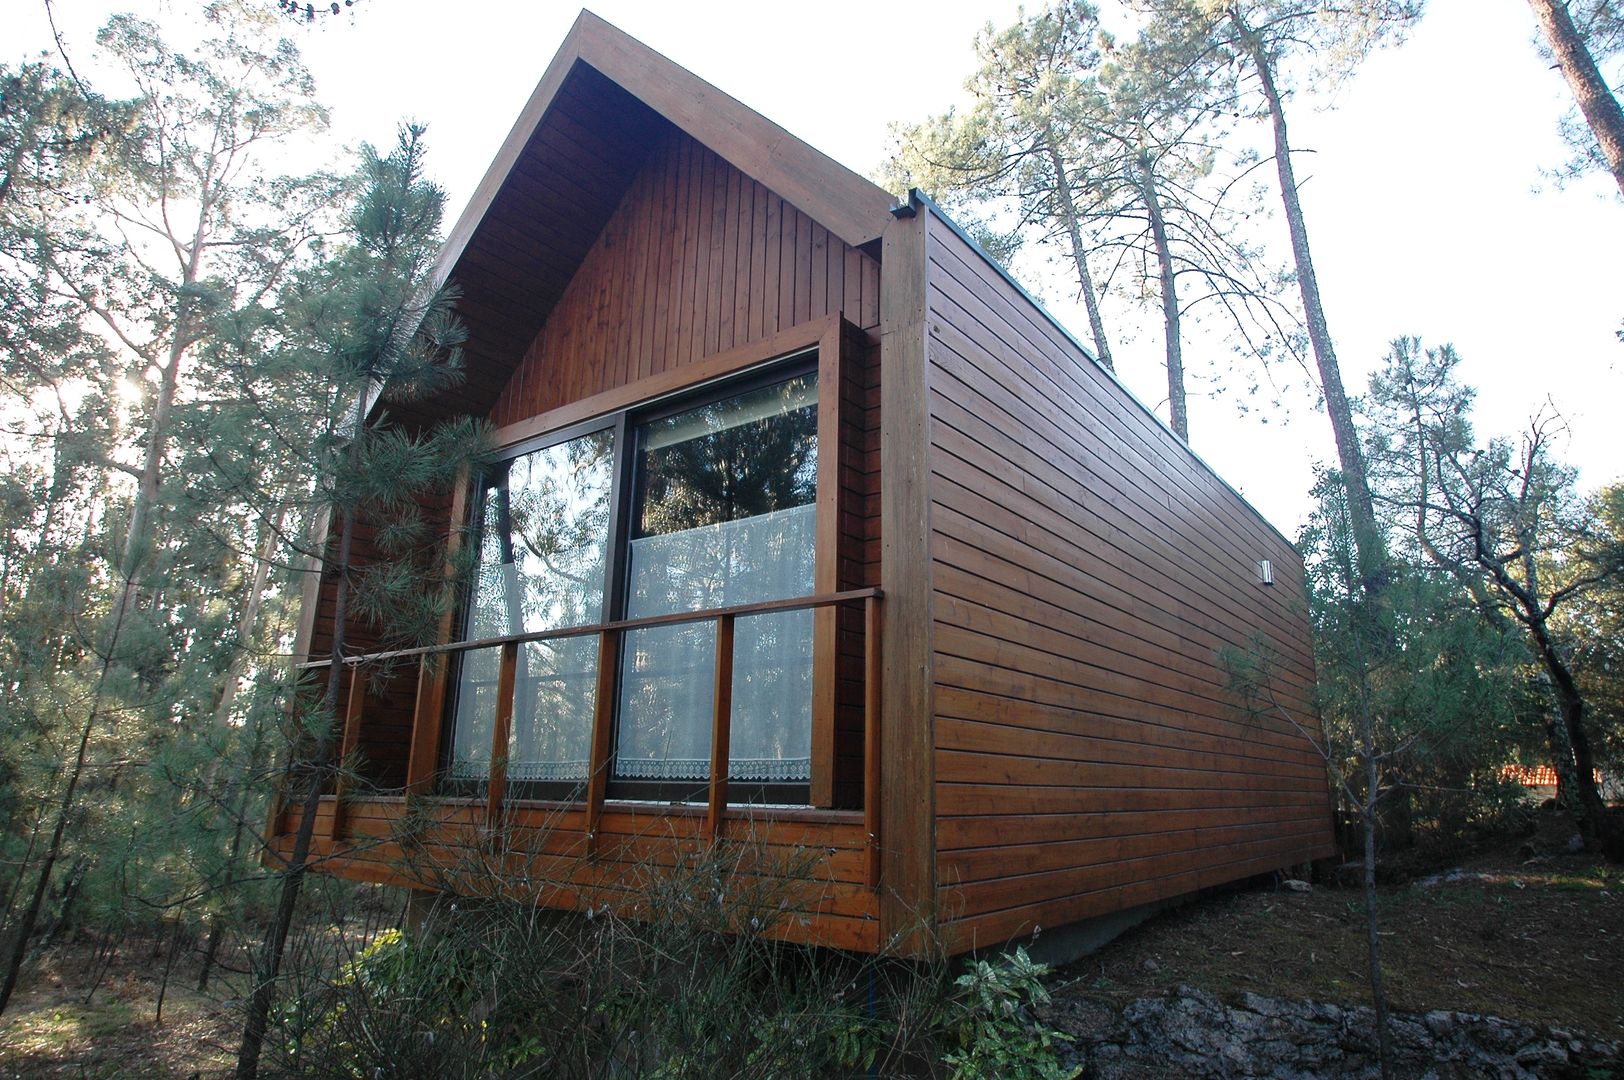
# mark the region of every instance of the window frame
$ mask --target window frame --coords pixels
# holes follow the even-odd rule
[[[606,543],[606,578],[599,622],[609,621],[613,616],[611,585],[617,576],[613,569],[617,531],[620,526],[623,472],[620,466],[620,449],[625,433],[625,412],[590,419],[500,447],[463,485],[467,519],[461,523],[461,544],[478,553],[484,541],[479,509],[491,469],[517,459],[597,432],[612,431],[613,451],[609,515]],[[467,652],[455,652],[446,666],[437,760],[440,764],[437,788],[441,794],[467,797],[483,795],[488,789],[488,778],[454,778],[444,773],[454,748],[462,672]],[[591,776],[578,780],[517,780],[509,777],[505,783],[511,798],[575,801],[583,797]],[[452,641],[469,641],[469,626],[474,614],[471,594],[473,579],[461,583],[452,620]]]
[[[619,588],[610,619],[626,619],[631,549],[629,531],[641,508],[639,501],[642,450],[641,429],[651,423],[811,374],[818,376],[818,403],[821,407],[824,390],[818,346],[812,346],[734,376],[720,378],[647,404],[631,407],[618,414],[628,431],[624,457],[616,457],[616,484],[625,484],[625,501],[614,508],[621,513],[620,545],[610,550],[611,571]],[[611,742],[605,793],[611,798],[682,803],[704,802],[708,796],[709,780],[656,780],[618,777],[613,770],[623,730],[619,707],[619,691],[628,657],[624,647],[617,657],[618,668],[613,684],[618,692],[611,719]],[[784,783],[728,779],[729,804],[752,802],[810,806],[812,781]],[[819,464],[817,479],[819,495],[824,479],[821,463],[824,451],[821,409],[817,429]],[[811,725],[817,727],[815,680],[817,665],[813,659],[814,686]],[[813,595],[817,595],[817,563],[819,556],[815,542]],[[815,494],[813,504],[816,516],[819,499]],[[814,629],[814,654],[818,651]]]
[[[813,597],[838,590],[840,569],[841,466],[845,456],[842,425],[848,324],[837,314],[799,326],[760,343],[715,355],[682,368],[640,379],[497,430],[495,461],[504,461],[596,431],[613,430],[615,452],[603,617],[609,622],[625,612],[630,519],[638,454],[633,446],[636,425],[813,372],[817,373],[817,490],[815,498]],[[836,622],[833,608],[813,610],[811,782],[779,784],[728,780],[729,805],[767,803],[816,808],[832,808],[835,770]],[[614,743],[620,736],[618,700],[610,704],[610,750],[603,782],[508,780],[503,799],[515,802],[554,800],[574,805],[604,797],[619,800],[702,802],[708,783],[625,780],[613,776]],[[488,790],[488,781],[464,781],[459,791],[431,781],[448,760],[454,729],[457,662],[439,665],[437,672],[426,676],[415,726],[430,724],[439,730],[414,732],[414,746],[433,747],[433,763],[413,763],[416,789],[456,796]],[[454,544],[479,541],[468,529],[486,474],[482,472],[462,483],[452,526]],[[443,644],[464,640],[470,607],[460,595],[457,610],[443,623]],[[617,650],[615,677],[606,681],[618,698],[623,650]]]

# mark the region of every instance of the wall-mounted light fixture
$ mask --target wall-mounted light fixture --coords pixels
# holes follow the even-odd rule
[[[1258,577],[1259,583],[1265,586],[1272,586],[1274,583],[1272,564],[1270,560],[1265,559],[1258,562],[1257,567]]]

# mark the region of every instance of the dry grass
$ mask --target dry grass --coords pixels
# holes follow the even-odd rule
[[[1583,856],[1553,856],[1529,863],[1512,846],[1465,863],[1455,880],[1383,887],[1383,937],[1390,997],[1395,1007],[1409,1012],[1439,1008],[1482,1013],[1571,1028],[1608,1040],[1624,1040],[1624,996],[1617,989],[1624,966],[1624,869]],[[1272,996],[1360,1004],[1368,998],[1361,892],[1319,885],[1307,894],[1279,888],[1255,888],[1205,899],[1164,914],[1055,976],[1057,995],[1100,1009],[1187,983],[1225,997],[1248,990]],[[222,1002],[191,991],[197,972],[182,963],[172,975],[161,1024],[153,1020],[162,959],[151,949],[132,944],[117,956],[89,1006],[84,1004],[86,957],[71,947],[48,957],[32,971],[0,1027],[0,1080],[9,1077],[144,1078],[209,1078],[229,1076],[237,1038],[237,1017]]]
[[[238,1021],[221,1003],[193,990],[197,971],[175,969],[167,990],[161,1024],[154,1017],[162,960],[155,963],[139,948],[118,956],[88,1004],[84,1001],[88,987],[79,976],[84,966],[75,950],[63,950],[43,959],[0,1021],[0,1077],[72,1077],[78,1080],[163,1080],[228,1076],[234,1060]]]
[[[1553,856],[1526,864],[1513,849],[1468,863],[1454,880],[1383,887],[1381,897],[1383,958],[1389,997],[1395,1009],[1417,1012],[1436,1009],[1481,1013],[1580,1030],[1608,1040],[1624,1040],[1624,996],[1617,989],[1624,966],[1624,869],[1586,856]],[[1308,894],[1281,888],[1256,888],[1206,899],[1164,914],[1059,974],[1064,994],[1119,1003],[1186,984],[1226,997],[1246,990],[1274,997],[1358,1004],[1368,1003],[1365,922],[1360,890],[1317,886]]]

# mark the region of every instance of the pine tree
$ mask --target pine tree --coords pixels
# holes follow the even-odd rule
[[[1135,281],[1128,294],[1154,302],[1162,316],[1170,427],[1183,439],[1189,438],[1184,352],[1186,315],[1215,307],[1240,347],[1252,360],[1267,360],[1278,349],[1292,350],[1297,336],[1294,315],[1278,298],[1278,276],[1261,270],[1259,255],[1238,239],[1237,188],[1218,172],[1234,95],[1234,78],[1193,60],[1188,42],[1144,36],[1124,44],[1102,32],[1092,4],[1072,2],[1051,6],[998,33],[986,29],[977,40],[978,70],[966,84],[975,99],[974,109],[892,129],[897,145],[885,177],[893,186],[925,185],[971,217],[995,253],[1006,257],[1031,236],[1061,244],[1073,266],[1102,364],[1113,367],[1100,309],[1101,298],[1125,266]],[[999,233],[992,224],[1006,207],[1013,206],[1013,224]],[[1089,260],[1113,267],[1097,279]]]
[[[309,864],[317,804],[338,769],[332,724],[347,653],[346,633],[358,611],[385,622],[405,605],[408,625],[420,628],[429,620],[409,616],[443,611],[445,597],[423,588],[419,564],[358,566],[352,553],[356,527],[365,515],[387,517],[396,532],[413,532],[402,524],[427,493],[446,490],[466,472],[483,439],[467,421],[451,422],[420,432],[394,426],[381,403],[429,394],[458,376],[462,331],[452,314],[454,290],[429,288],[444,195],[423,177],[423,129],[408,127],[389,156],[364,149],[347,243],[324,265],[298,277],[283,295],[282,346],[255,378],[308,387],[310,395],[273,410],[271,394],[249,390],[244,399],[258,404],[260,421],[284,431],[284,441],[309,447],[306,463],[316,480],[316,496],[331,527],[325,572],[336,585],[330,647],[319,706],[303,727],[311,736],[295,741],[285,783],[289,803],[302,807],[290,854],[277,871],[277,904],[255,962],[254,983],[247,1004],[237,1069],[240,1078],[256,1075],[287,941]]]
[[[1363,576],[1368,587],[1378,589],[1387,572],[1364,459],[1313,262],[1306,219],[1301,203],[1287,119],[1288,73],[1296,64],[1313,64],[1315,84],[1325,86],[1347,76],[1370,51],[1404,31],[1419,16],[1422,0],[1363,0],[1334,7],[1280,0],[1133,0],[1153,21],[1147,33],[1158,39],[1188,42],[1191,62],[1214,74],[1239,66],[1246,72],[1249,91],[1262,106],[1256,112],[1270,123],[1274,161],[1309,338],[1349,500]]]
[[[16,657],[6,709],[7,728],[31,732],[39,817],[10,823],[31,883],[12,890],[10,952],[0,1009],[7,1003],[61,864],[72,864],[59,905],[74,897],[118,895],[126,878],[161,885],[175,860],[162,848],[171,828],[209,818],[186,810],[196,785],[171,782],[182,758],[196,761],[210,703],[231,676],[224,596],[256,514],[237,503],[204,501],[210,449],[198,423],[208,364],[244,323],[257,321],[270,290],[307,252],[333,188],[324,178],[283,178],[268,166],[275,147],[321,119],[307,103],[309,81],[291,48],[253,36],[254,25],[215,24],[219,33],[190,55],[169,51],[150,24],[119,16],[99,35],[99,47],[130,74],[138,94],[128,103],[109,103],[36,65],[4,80],[0,271],[0,363],[9,396],[27,405],[21,435],[51,452],[31,459],[39,542],[31,552],[14,541],[6,558],[6,647]],[[33,608],[38,620],[11,618]]]
[[[1602,801],[1595,780],[1596,762],[1577,639],[1564,634],[1562,615],[1569,607],[1624,580],[1624,548],[1574,489],[1575,471],[1555,460],[1553,444],[1564,428],[1559,417],[1547,411],[1534,416],[1518,441],[1497,438],[1479,446],[1469,419],[1473,392],[1454,379],[1459,358],[1450,346],[1425,351],[1415,338],[1395,341],[1386,369],[1372,381],[1369,409],[1378,438],[1373,444],[1386,475],[1398,481],[1384,486],[1381,497],[1413,524],[1416,544],[1431,562],[1449,573],[1471,594],[1484,618],[1513,627],[1525,636],[1550,707],[1543,711],[1544,728],[1561,795],[1589,845],[1611,848],[1619,842],[1619,829]]]
[[[1586,126],[1565,125],[1564,133],[1578,152],[1578,160],[1570,171],[1580,171],[1589,166],[1600,166],[1611,173],[1624,196],[1624,109],[1602,72],[1599,63],[1616,58],[1624,51],[1624,11],[1615,0],[1588,0],[1581,4],[1577,19],[1567,0],[1529,0],[1543,39],[1544,48],[1561,71],[1574,96],[1575,102]]]
[[[1018,246],[1021,229],[1034,224],[1043,236],[1057,239],[1071,264],[1088,317],[1097,360],[1109,371],[1115,368],[1100,308],[1099,290],[1091,266],[1085,166],[1078,155],[1087,137],[1079,114],[1093,103],[1088,74],[1097,64],[1098,12],[1089,0],[1067,0],[1000,32],[987,24],[974,43],[979,66],[965,85],[976,103],[964,116],[950,112],[914,125],[893,125],[895,148],[884,170],[883,182],[896,189],[917,185],[967,209],[975,222],[977,205],[1004,198],[1016,204],[1016,225],[1003,229],[982,221],[978,236],[995,256],[1007,257]]]

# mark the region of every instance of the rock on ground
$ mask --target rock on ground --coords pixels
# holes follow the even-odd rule
[[[1290,1002],[1245,992],[1233,1005],[1197,989],[1181,987],[1165,996],[1137,999],[1120,1010],[1084,997],[1060,997],[1043,1011],[1043,1021],[1074,1039],[1069,1063],[1094,1080],[1141,1080],[1151,1077],[1308,1079],[1379,1078],[1372,1010],[1312,1002]],[[1624,1052],[1619,1044],[1590,1039],[1570,1032],[1487,1016],[1439,1010],[1422,1014],[1391,1014],[1398,1076],[1420,1080],[1569,1080],[1624,1079]]]

